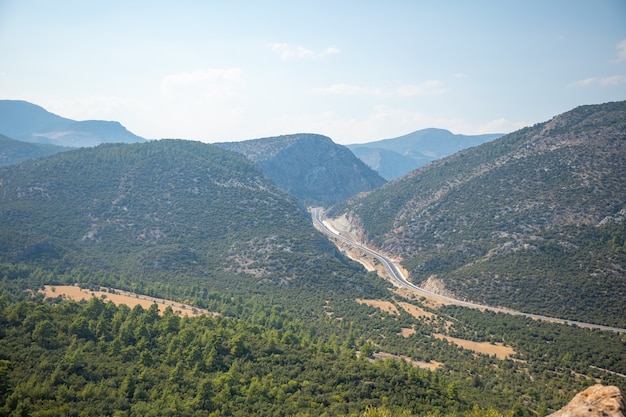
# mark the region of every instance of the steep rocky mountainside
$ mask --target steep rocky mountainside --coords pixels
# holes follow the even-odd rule
[[[180,140],[164,140],[137,144],[111,144],[71,151],[0,169],[0,261],[38,265],[47,270],[81,268],[92,271],[108,271],[140,279],[184,282],[201,282],[208,277],[223,279],[234,274],[282,284],[314,278],[309,271],[326,271],[325,276],[341,277],[345,273],[354,274],[354,267],[345,267],[346,260],[313,228],[307,215],[291,197],[271,184],[259,168],[241,156],[212,145]]]
[[[329,137],[313,134],[294,134],[239,142],[217,143],[220,147],[240,153],[259,165],[277,186],[296,197],[305,204],[327,205],[336,203],[361,192],[371,190],[384,184],[385,180],[351,153],[346,147],[335,144]]]
[[[354,154],[386,179],[390,180],[398,178],[421,166],[464,149],[482,144],[499,138],[503,134],[464,135],[454,134],[447,130],[431,128],[417,131],[399,137],[361,144],[346,145]]]
[[[0,100],[0,133],[9,137],[20,141],[70,147],[84,147],[93,146],[103,143],[130,143],[143,142],[144,139],[130,132],[119,123],[112,121],[91,120],[87,121],[76,121],[58,116],[47,111],[41,107],[25,101],[13,100]]]
[[[31,159],[35,159],[53,154],[70,150],[70,148],[53,145],[23,142],[15,140],[0,134],[0,166],[10,165]]]
[[[623,313],[626,309],[626,160],[626,101],[599,105],[583,106],[532,127],[523,129],[481,146],[463,151],[430,164],[367,195],[356,197],[330,211],[335,217],[344,214],[362,226],[369,242],[402,259],[414,282],[437,281],[458,296],[493,305],[502,305],[521,310],[626,326]]]

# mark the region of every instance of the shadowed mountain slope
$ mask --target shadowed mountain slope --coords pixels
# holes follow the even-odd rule
[[[351,153],[346,147],[335,144],[329,137],[313,134],[295,134],[237,142],[217,143],[218,146],[240,153],[259,165],[277,186],[293,195],[305,204],[323,205],[336,203],[361,192],[371,190],[384,184],[385,180]]]

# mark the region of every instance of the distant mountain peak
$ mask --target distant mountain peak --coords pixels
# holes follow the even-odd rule
[[[52,113],[37,105],[23,100],[0,100],[0,134],[25,142],[51,144],[60,146],[77,147],[84,147],[95,146],[101,143],[128,143],[143,142],[144,139],[130,132],[118,122],[97,120],[77,121],[65,118]]]
[[[378,171],[381,176],[388,180],[396,179],[419,167],[435,160],[452,154],[461,150],[481,144],[501,137],[503,134],[470,135],[454,134],[448,130],[437,128],[427,128],[394,138],[387,139],[361,144],[346,145],[354,154],[369,166]]]

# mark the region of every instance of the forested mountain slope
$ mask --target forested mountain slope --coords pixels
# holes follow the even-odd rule
[[[317,416],[359,415],[369,407],[387,407],[398,415],[420,415],[493,416],[499,413],[530,417],[558,409],[584,387],[597,382],[624,386],[623,335],[535,321],[527,318],[435,304],[406,293],[389,291],[384,281],[343,256],[315,229],[296,199],[273,186],[258,166],[235,153],[197,142],[165,140],[131,145],[116,144],[76,150],[0,169],[0,415],[146,415]],[[83,289],[117,288],[193,304],[216,314],[189,318],[167,311],[161,317],[154,306],[149,308],[116,306],[103,295],[84,303],[44,297],[38,290],[45,284],[79,284]],[[508,352],[505,357],[492,355],[502,349]]]
[[[164,140],[130,145],[104,145],[67,152],[38,160],[0,169],[0,256],[3,261],[40,266],[48,271],[82,268],[93,273],[107,272],[146,282],[158,281],[200,285],[212,280],[226,280],[234,274],[277,283],[333,278],[341,283],[345,273],[352,274],[361,269],[343,265],[347,261],[313,228],[307,215],[291,197],[271,184],[259,168],[239,155],[212,145],[180,140]]]
[[[93,146],[103,143],[130,143],[143,142],[144,139],[130,132],[118,122],[96,120],[76,121],[58,116],[37,105],[25,101],[15,100],[0,100],[0,133],[20,141],[47,144],[70,147],[84,147]]]
[[[337,203],[360,192],[371,190],[384,184],[385,180],[351,153],[346,147],[335,144],[329,137],[313,134],[296,134],[237,142],[218,143],[219,146],[242,154],[259,165],[263,170],[279,187],[293,195],[306,204],[324,205]]]
[[[434,162],[365,196],[357,197],[333,210],[330,215],[349,214],[371,242],[385,251],[400,257],[415,283],[437,280],[458,296],[493,305],[503,305],[520,310],[621,326],[626,326],[626,218],[626,101],[579,107],[543,123],[514,132],[497,140]]]

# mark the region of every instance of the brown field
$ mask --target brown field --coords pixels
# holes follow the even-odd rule
[[[99,298],[105,301],[110,301],[117,305],[124,304],[132,308],[140,304],[144,309],[148,309],[153,304],[157,304],[160,314],[169,306],[175,312],[180,315],[193,317],[205,314],[214,314],[205,310],[173,301],[115,290],[116,294],[105,291],[93,291],[86,289],[82,289],[77,286],[48,286],[44,287],[43,292],[46,298],[55,298],[59,296],[68,299],[79,301],[83,300],[87,301],[93,297]]]
[[[378,300],[356,299],[355,301],[361,304],[364,304],[369,306],[378,308],[383,311],[389,314],[396,315],[400,314],[396,306],[392,303],[388,301]]]
[[[488,342],[476,342],[452,337],[440,334],[434,334],[434,338],[443,339],[469,350],[482,354],[493,355],[502,360],[516,354],[515,350],[513,348],[504,345],[500,343],[492,344]]]

